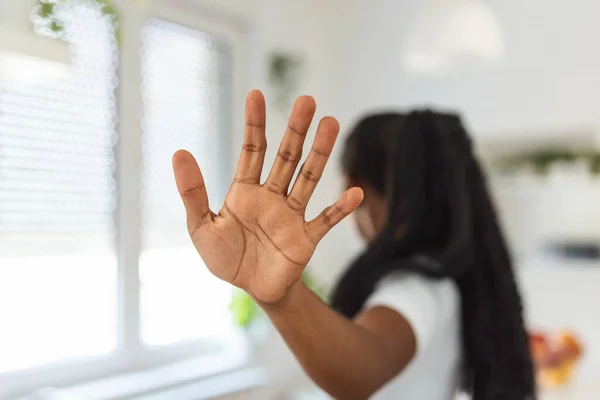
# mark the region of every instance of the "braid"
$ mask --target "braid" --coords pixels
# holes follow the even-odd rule
[[[535,400],[535,382],[520,298],[512,268],[512,264],[479,165],[473,154],[471,142],[458,116],[419,110],[406,116],[399,114],[383,114],[365,118],[348,138],[342,166],[350,177],[369,184],[390,200],[387,225],[364,253],[348,268],[335,289],[331,304],[343,314],[351,318],[358,313],[380,279],[395,270],[415,272],[435,279],[449,277],[455,280],[461,294],[464,352],[463,389],[472,393],[474,400]]]

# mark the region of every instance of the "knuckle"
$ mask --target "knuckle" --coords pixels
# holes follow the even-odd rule
[[[335,225],[334,224],[334,219],[330,212],[323,214],[323,221],[326,225],[331,226]]]
[[[304,207],[303,202],[301,202],[298,198],[293,196],[289,196],[287,200],[289,206],[292,210],[297,212],[300,213],[304,211]]]
[[[247,128],[254,129],[265,129],[266,125],[263,123],[259,123],[247,121],[245,124]]]
[[[311,182],[318,183],[319,179],[320,181],[320,176],[319,176],[313,172],[307,169],[303,169],[300,173],[303,178]]]
[[[333,209],[336,216],[340,217],[344,215],[344,213],[343,211],[336,202],[333,206],[332,209]]]
[[[197,221],[193,221],[189,218],[188,217],[187,226],[189,235],[193,238],[199,230],[201,226],[201,223]]]
[[[259,144],[251,143],[244,143],[243,148],[246,151],[254,153],[261,152],[263,148],[264,147]]]
[[[198,194],[205,189],[205,185],[203,184],[199,185],[201,186],[197,186],[186,190],[180,193],[181,197],[185,198],[192,197]]]
[[[289,163],[294,163],[298,161],[298,157],[296,155],[289,151],[285,150],[279,150],[278,155],[284,162]]]
[[[329,226],[334,226],[341,218],[344,215],[342,211],[337,204],[335,204],[332,206],[324,213],[323,218],[324,223],[328,225]]]
[[[312,245],[316,247],[318,244],[319,240],[315,236],[311,230],[310,226],[307,225],[309,224],[305,224],[305,233],[308,239],[311,243]]]
[[[312,150],[314,154],[315,154],[321,157],[325,158],[329,158],[331,154],[331,152],[327,152],[319,149],[313,148]]]
[[[233,180],[233,183],[242,184],[252,184],[254,183],[254,179],[245,177],[239,177],[235,176]]]
[[[282,194],[286,192],[287,190],[288,189],[284,187],[278,183],[274,181],[268,181],[266,185],[267,189],[268,190],[277,194]]]
[[[193,239],[203,226],[207,223],[210,218],[211,213],[210,209],[203,214],[203,215],[198,218],[193,218],[190,216],[187,217],[187,226],[189,235]]]
[[[287,128],[288,128],[289,131],[295,134],[302,136],[306,136],[306,132],[304,132],[299,129],[295,127],[290,124]]]

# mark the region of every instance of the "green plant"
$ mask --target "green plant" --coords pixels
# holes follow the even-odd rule
[[[60,13],[61,8],[78,4],[90,4],[99,8],[103,15],[107,16],[110,20],[115,32],[118,41],[121,41],[120,20],[118,10],[114,6],[112,0],[38,0],[38,4],[34,11],[34,15],[38,17],[35,25],[42,28],[50,33],[53,37],[63,37],[65,29],[63,20],[61,20]]]
[[[581,162],[586,164],[591,174],[595,176],[600,175],[600,152],[593,150],[583,150],[563,148],[556,148],[552,149],[544,149],[521,153],[502,158],[499,163],[500,168],[507,172],[513,172],[521,170],[524,168],[531,168],[535,172],[541,175],[547,174],[552,166],[556,164],[571,164]]]
[[[247,329],[258,319],[264,317],[262,310],[246,292],[240,289],[235,289],[232,299],[230,303],[229,310],[236,324],[243,329]],[[309,274],[305,272],[302,277],[304,283],[314,292],[323,299],[325,298],[325,292],[320,285],[315,282]]]
[[[275,51],[270,54],[268,61],[268,79],[274,90],[276,98],[276,104],[281,111],[286,112],[291,105],[295,91],[299,83],[303,61],[300,57],[291,53],[280,51]]]

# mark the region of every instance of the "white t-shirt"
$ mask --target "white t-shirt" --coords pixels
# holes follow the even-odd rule
[[[367,301],[365,307],[385,306],[398,312],[409,322],[416,336],[417,348],[415,356],[403,371],[389,382],[372,397],[373,400],[453,400],[456,395],[461,358],[460,295],[457,287],[451,279],[431,280],[414,274],[394,273],[381,280],[377,288]]]

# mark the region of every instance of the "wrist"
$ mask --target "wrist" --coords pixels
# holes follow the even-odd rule
[[[295,299],[300,296],[303,291],[304,290],[308,289],[302,280],[298,280],[295,284],[290,287],[282,297],[275,302],[265,302],[250,295],[254,300],[264,311],[268,313],[281,311],[287,308],[295,303]]]

